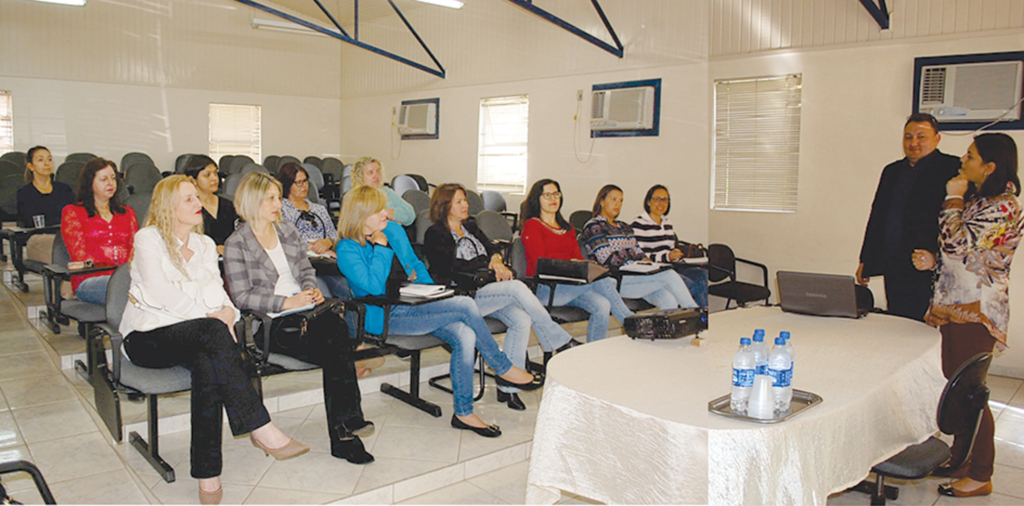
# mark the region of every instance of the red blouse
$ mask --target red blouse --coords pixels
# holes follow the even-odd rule
[[[521,238],[525,249],[527,264],[527,276],[535,276],[537,261],[540,258],[571,259],[583,259],[576,237],[575,229],[571,227],[566,231],[561,229],[560,234],[537,218],[532,218],[524,224]]]
[[[132,259],[134,236],[138,229],[136,215],[131,207],[125,206],[126,212],[122,214],[115,213],[109,223],[98,214],[90,218],[82,205],[72,204],[64,207],[62,214],[61,233],[72,262],[90,259],[96,264],[121,265]],[[83,280],[97,276],[110,275],[110,271],[72,276],[72,288],[76,289]]]

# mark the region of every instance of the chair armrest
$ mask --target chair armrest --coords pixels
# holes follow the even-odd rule
[[[763,276],[763,286],[767,288],[768,286],[768,269],[766,265],[756,262],[737,257],[736,257],[735,261],[744,263],[761,269]]]
[[[97,339],[102,339],[102,333],[110,338],[111,346],[111,380],[116,384],[120,383],[121,367],[121,361],[123,357],[122,349],[124,338],[119,331],[107,322],[95,324],[95,327],[101,334],[96,336]]]
[[[70,271],[64,266],[56,264],[47,264],[42,267],[42,275],[45,277],[67,278],[70,277]]]
[[[52,277],[57,277],[66,278],[71,276],[105,272],[116,270],[118,266],[99,264],[89,268],[71,270],[64,266],[56,264],[47,264],[42,268],[44,277],[48,274]]]

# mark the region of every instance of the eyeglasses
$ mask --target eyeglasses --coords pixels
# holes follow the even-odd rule
[[[552,192],[550,193],[541,193],[540,198],[547,200],[559,199],[563,196],[561,192]]]
[[[670,199],[666,197],[654,197],[650,198],[651,202],[662,203],[666,203],[670,202]]]
[[[295,185],[308,185],[309,181],[308,179],[299,180],[297,179],[292,183]]]

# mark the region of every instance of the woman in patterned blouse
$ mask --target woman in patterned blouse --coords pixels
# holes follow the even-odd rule
[[[61,233],[72,262],[92,261],[98,264],[117,266],[126,263],[132,258],[134,237],[139,228],[133,208],[122,204],[117,195],[121,183],[114,162],[100,158],[95,158],[86,163],[80,175],[77,192],[77,202],[64,207],[62,214]],[[72,276],[72,287],[79,300],[96,304],[105,304],[107,286],[111,273],[108,271]]]
[[[978,353],[992,352],[995,347],[1005,350],[1009,315],[1009,270],[1013,255],[1021,239],[1022,225],[1022,209],[1016,197],[1020,192],[1017,149],[1013,139],[1004,134],[983,134],[977,136],[962,159],[960,174],[946,182],[947,196],[939,216],[940,234],[940,254],[938,260],[927,250],[915,250],[913,260],[915,267],[921,270],[937,269],[938,274],[930,307],[925,317],[926,323],[939,327],[942,338],[942,368],[947,379],[965,362]],[[959,497],[991,494],[994,457],[994,420],[987,405],[984,410],[968,463],[959,469],[941,468],[934,474],[961,479],[938,488],[941,494]],[[967,451],[971,443],[965,438],[955,438],[952,450],[954,457]]]

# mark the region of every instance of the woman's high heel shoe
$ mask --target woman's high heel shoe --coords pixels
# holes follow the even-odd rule
[[[288,443],[281,447],[276,449],[270,449],[258,441],[250,434],[250,440],[252,445],[264,451],[266,455],[273,455],[276,460],[285,460],[299,456],[308,452],[311,448],[291,438]]]
[[[221,487],[213,492],[209,492],[199,489],[199,500],[200,504],[205,505],[217,505],[221,502],[223,495],[223,488]]]
[[[516,393],[509,393],[498,390],[497,393],[497,401],[500,402],[506,403],[508,407],[514,410],[522,411],[526,409],[525,404],[520,399]]]
[[[499,376],[496,376],[496,381],[498,385],[508,387],[515,387],[525,391],[532,391],[541,388],[544,384],[544,377],[534,373],[532,373],[532,381],[522,384],[516,383],[506,380]]]
[[[988,481],[983,485],[976,489],[969,491],[962,491],[953,487],[953,483],[938,485],[938,492],[942,495],[963,498],[963,497],[986,496],[992,494],[993,490],[992,481]]]

